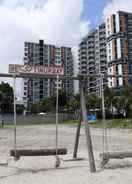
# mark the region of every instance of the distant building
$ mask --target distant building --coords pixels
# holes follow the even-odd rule
[[[68,75],[73,76],[73,59],[72,52],[70,47],[61,46],[61,47],[56,46],[47,44],[45,44],[43,40],[39,40],[39,43],[37,43],[25,42],[24,55],[24,63],[35,65],[54,66],[63,66],[64,68],[64,75]],[[35,79],[24,79],[24,87],[23,85],[24,90],[23,99],[27,107],[34,103],[38,102],[45,97],[47,97],[55,95],[56,91],[56,80],[50,79],[37,79],[33,78]],[[66,94],[68,100],[73,95],[74,91],[73,80],[65,79],[67,80],[59,80],[59,89],[62,89]]]
[[[87,36],[82,39],[79,45],[79,73],[82,74],[100,74],[98,73],[106,74],[107,72],[107,65],[106,46],[106,36],[105,23],[103,23],[100,25],[95,29],[90,31]],[[99,96],[101,95],[100,88],[101,82],[100,78],[96,77],[89,77],[87,80],[87,90],[88,94],[95,94]],[[107,86],[107,79],[104,79],[103,84],[104,82],[104,87]]]
[[[107,47],[107,52],[108,70],[108,74],[115,75],[126,75],[126,77],[122,78],[123,77],[117,78],[109,78],[108,81],[108,86],[110,87],[119,88],[128,85],[132,85],[132,80],[127,77],[129,76],[127,75],[132,74],[132,13],[125,12],[121,11],[119,11],[115,14],[113,14],[106,18],[106,27]]]

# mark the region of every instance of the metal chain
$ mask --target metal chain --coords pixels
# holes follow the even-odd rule
[[[15,74],[13,78],[14,80],[14,147],[15,153],[15,157],[14,157],[16,161],[17,155],[17,146],[16,133],[16,78]]]
[[[103,154],[106,149],[107,152],[108,147],[107,132],[106,124],[105,119],[106,121],[105,108],[104,95],[103,80],[103,75],[101,75],[101,83],[100,87],[101,85],[101,90],[102,104],[102,111],[103,125]]]

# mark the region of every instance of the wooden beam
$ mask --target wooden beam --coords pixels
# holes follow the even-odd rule
[[[80,119],[77,126],[76,134],[75,143],[74,147],[73,158],[77,158],[77,155],[79,143],[80,132],[81,126],[81,116],[80,114]]]
[[[86,84],[82,82],[80,87],[80,91],[81,99],[80,97],[81,107],[83,121],[85,124],[85,130],[86,140],[88,153],[89,161],[90,168],[90,172],[96,172],[95,162],[94,158],[93,149],[91,135],[89,124],[87,118],[87,113],[86,104],[84,92],[84,84]]]
[[[132,157],[132,152],[107,152],[105,153],[101,153],[100,156],[101,158],[106,159],[121,159],[125,158]]]
[[[101,162],[101,167],[104,167],[105,163],[106,165],[110,159],[118,159],[131,158],[132,156],[132,152],[104,152],[106,153],[102,153],[100,154]]]
[[[51,79],[56,79],[56,76],[45,75],[45,76],[41,74],[21,74],[23,73],[19,74],[15,74],[5,73],[0,73],[0,77],[7,78],[13,78],[14,74],[16,78],[36,78]],[[87,79],[89,77],[100,77],[100,74],[79,74],[76,76],[72,76],[68,75],[60,76],[59,78],[62,80],[70,80],[68,79],[75,80],[80,80],[84,78]],[[109,78],[113,77],[114,78],[127,77],[132,78],[132,75],[110,75],[104,74],[103,77],[105,78]]]
[[[11,150],[10,151],[10,156],[16,157],[18,159],[22,156],[47,156],[56,155],[56,149],[19,149],[15,150],[13,149]],[[59,148],[57,154],[59,155],[63,155],[67,154],[67,149],[65,148]]]

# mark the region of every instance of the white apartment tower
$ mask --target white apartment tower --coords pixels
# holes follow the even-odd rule
[[[90,31],[87,36],[82,39],[79,45],[79,73],[82,74],[106,74],[107,72],[107,66],[106,47],[106,36],[105,23],[103,23],[100,25],[95,29]],[[89,77],[87,80],[87,90],[88,94],[95,94],[99,96],[101,95],[101,79],[98,77]],[[107,79],[104,79],[103,83],[105,88],[106,85],[107,87]]]

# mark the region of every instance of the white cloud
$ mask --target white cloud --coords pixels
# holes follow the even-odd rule
[[[112,0],[111,2],[106,5],[106,7],[105,7],[103,12],[104,16],[114,13],[117,11],[121,10],[124,11],[128,11],[132,12],[132,1],[130,0]]]
[[[69,46],[73,47],[77,46],[78,42],[81,38],[83,36],[87,33],[89,23],[82,20],[83,4],[84,6],[83,0],[26,0],[28,1],[22,0],[2,0],[0,3],[0,72],[8,72],[8,63],[22,63],[23,57],[24,45],[24,41],[37,41],[40,39],[44,39],[46,43],[56,44]],[[77,66],[77,64],[74,65]]]
[[[22,0],[5,0],[0,3],[0,72],[7,72],[9,63],[22,63],[23,54],[24,46],[24,41],[38,41],[39,38],[44,39],[46,43],[50,43],[55,44],[71,46],[71,47],[75,46],[83,35],[87,33],[88,29],[88,22],[82,20],[81,17],[83,10],[83,0],[41,0],[40,1],[36,0],[31,1],[31,0],[26,1]]]
[[[3,5],[7,6],[8,7],[12,7],[25,6],[30,8],[33,7],[42,7],[47,0],[38,0],[40,1],[36,0],[27,0],[29,1],[21,0],[0,0],[0,4]]]

